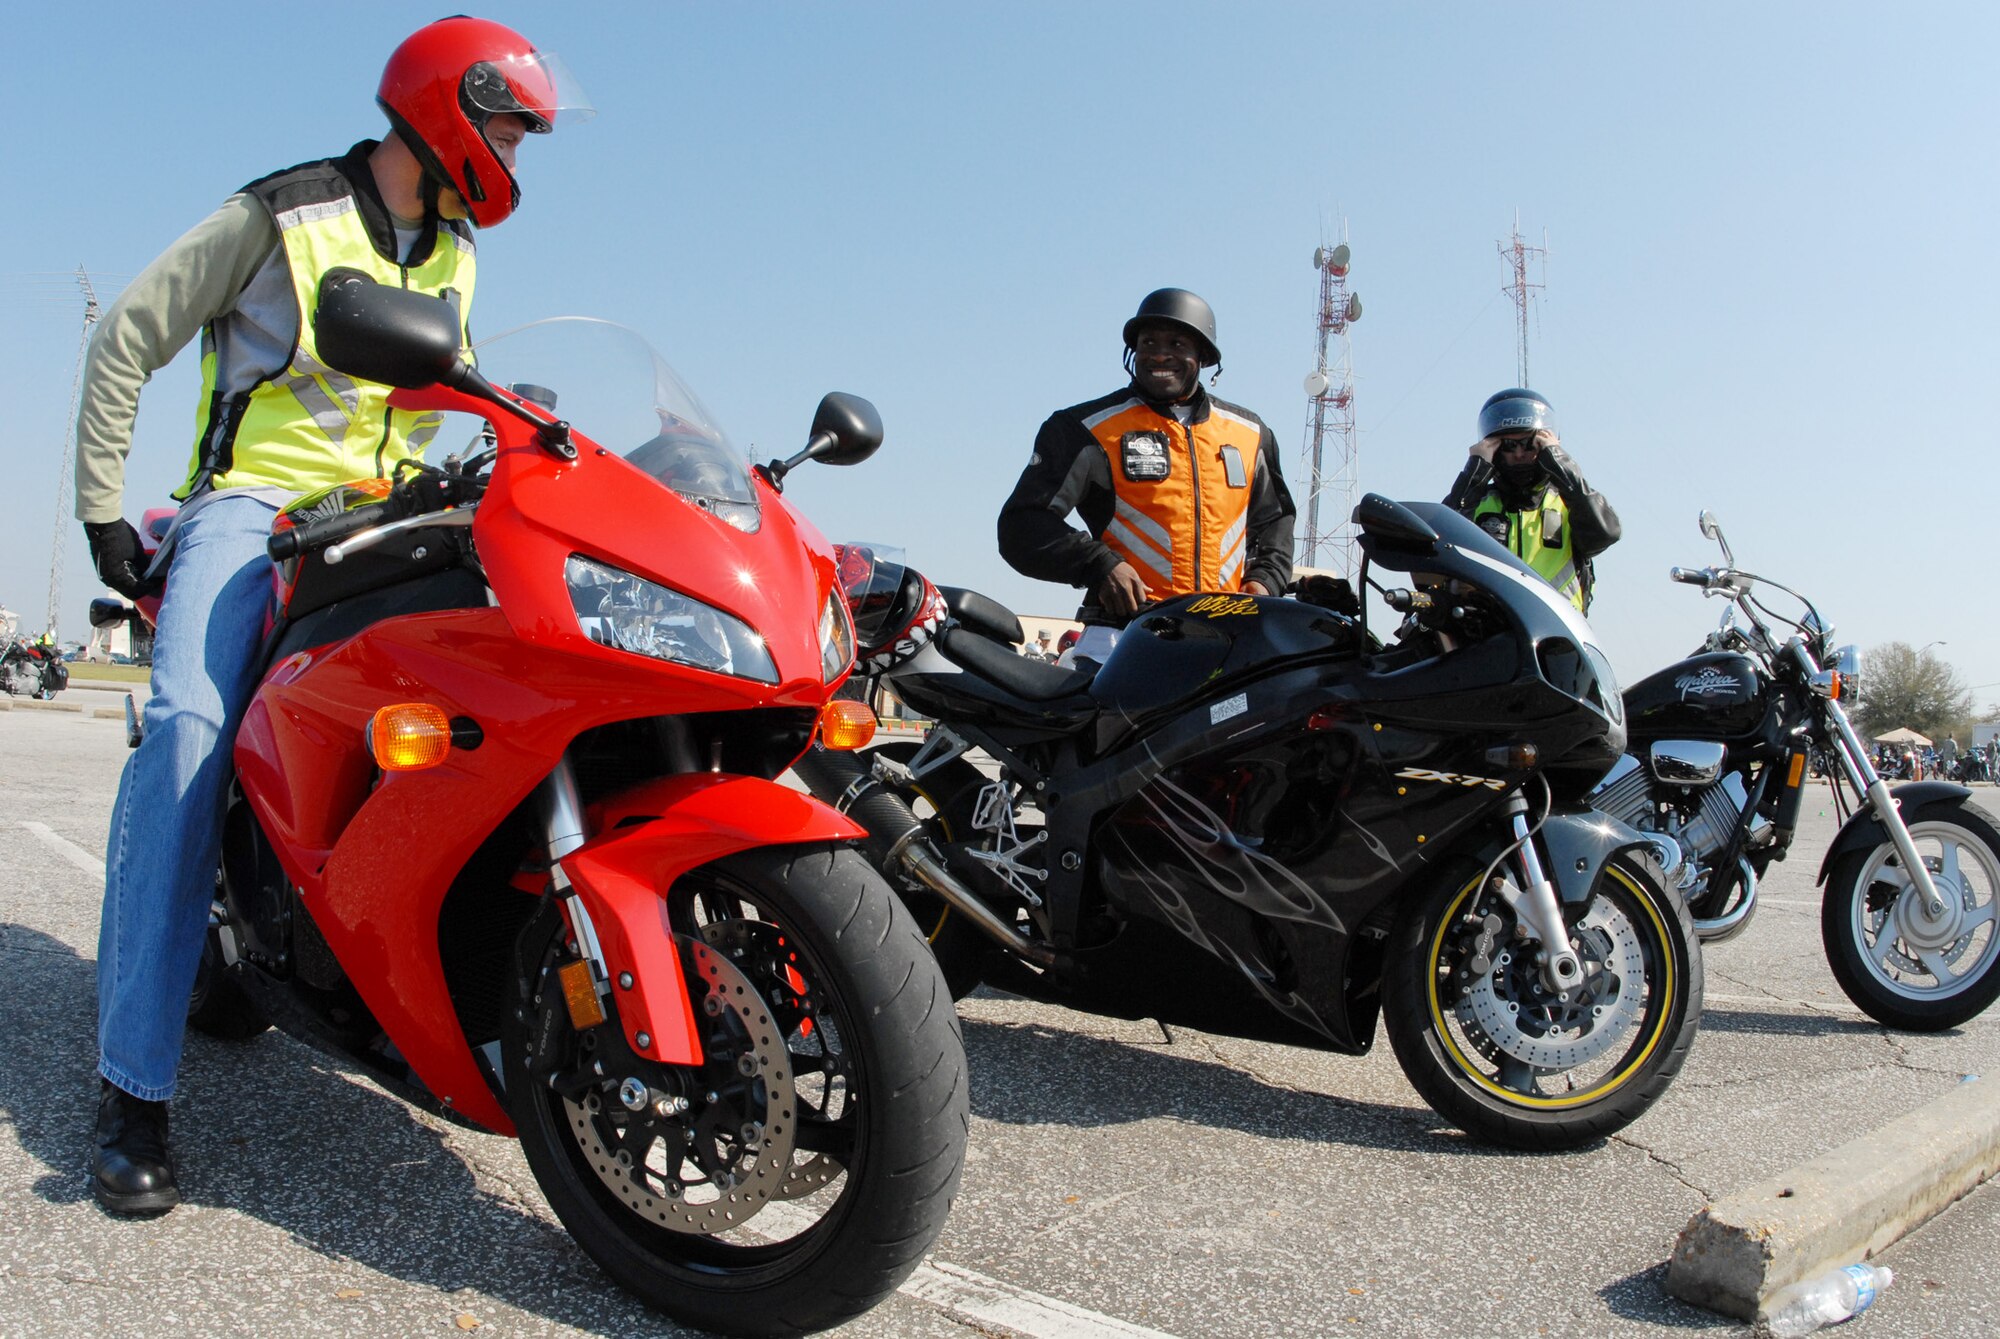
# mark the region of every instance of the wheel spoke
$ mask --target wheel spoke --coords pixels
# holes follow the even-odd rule
[[[1953,983],[1957,978],[1950,961],[1935,949],[1918,949],[1915,954],[1930,974],[1942,985]]]
[[[1536,1071],[1524,1061],[1502,1054],[1498,1060],[1498,1080],[1504,1086],[1524,1096],[1539,1095]]]
[[[797,1124],[795,1146],[799,1151],[824,1154],[845,1166],[850,1162],[857,1142],[857,1134],[851,1123],[844,1121],[824,1121],[802,1117]]]
[[[1960,881],[1960,843],[1946,839],[1941,842],[1942,853],[1939,873],[1945,879],[1955,884]]]
[[[1895,950],[1896,936],[1886,923],[1868,949],[1869,956],[1880,973],[1891,980],[1896,979],[1897,969],[1891,960],[1897,956]]]
[[[1968,912],[1960,923],[1964,934],[1969,934],[1982,925],[1993,923],[1996,918],[1996,903],[1990,899]]]

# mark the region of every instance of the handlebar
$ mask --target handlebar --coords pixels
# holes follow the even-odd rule
[[[396,512],[386,503],[364,507],[313,521],[286,531],[274,533],[267,542],[267,551],[273,561],[282,562],[306,552],[320,549],[393,519]]]
[[[1705,586],[1709,585],[1712,579],[1711,573],[1704,569],[1689,569],[1673,566],[1669,573],[1671,579],[1677,583]]]

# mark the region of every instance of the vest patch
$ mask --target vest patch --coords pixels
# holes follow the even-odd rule
[[[1121,436],[1121,463],[1125,479],[1135,482],[1157,482],[1169,478],[1170,466],[1169,444],[1165,434],[1154,431],[1131,431]]]
[[[1510,526],[1507,517],[1504,513],[1490,513],[1478,519],[1478,523],[1482,529],[1504,547],[1508,543]]]

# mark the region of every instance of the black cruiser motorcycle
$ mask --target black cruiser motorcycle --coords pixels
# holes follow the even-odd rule
[[[1387,646],[1368,633],[1365,612],[1308,581],[1303,600],[1214,594],[1185,597],[1142,610],[1101,665],[1051,666],[1013,653],[1023,633],[1013,614],[975,592],[937,588],[881,550],[847,545],[842,566],[869,683],[935,723],[923,741],[901,740],[859,756],[814,750],[794,766],[809,787],[869,829],[872,856],[917,912],[956,994],[980,982],[1075,1009],[1356,1054],[1369,1050],[1380,1015],[1406,1075],[1433,1108],[1479,1139],[1526,1149],[1573,1148],[1624,1127],[1658,1099],[1682,1065],[1698,1021],[1703,978],[1686,907],[1664,880],[1645,835],[1588,809],[1584,797],[1624,751],[1622,704],[1610,667],[1584,621],[1541,579],[1455,512],[1368,495],[1356,510],[1365,566],[1406,575],[1410,588],[1382,591],[1404,621]]]
[[[1690,906],[1703,941],[1721,941],[1742,932],[1754,913],[1759,879],[1789,851],[1813,754],[1831,762],[1828,775],[1843,825],[1821,863],[1823,944],[1835,978],[1855,1005],[1884,1025],[1919,1032],[1951,1028],[1981,1013],[2000,993],[2000,832],[1963,785],[1931,779],[1889,789],[1840,705],[1858,660],[1853,647],[1834,648],[1831,629],[1807,599],[1774,581],[1735,568],[1733,555],[1712,513],[1702,512],[1699,527],[1722,548],[1722,567],[1671,570],[1671,577],[1729,602],[1721,623],[1698,652],[1636,684],[1624,695],[1630,751],[1590,797],[1595,808],[1653,836],[1661,863]],[[1782,617],[1765,604],[1769,592],[1782,592],[1804,607],[1797,618]]]

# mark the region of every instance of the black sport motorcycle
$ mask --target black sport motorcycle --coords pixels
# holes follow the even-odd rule
[[[67,687],[69,680],[68,667],[53,647],[21,638],[11,639],[0,656],[0,690],[12,696],[33,697],[44,701],[53,699],[57,693]]]
[[[1981,1013],[2000,993],[2000,831],[1962,785],[1935,779],[1889,788],[1840,704],[1859,663],[1853,647],[1834,648],[1831,629],[1807,598],[1771,580],[1740,570],[1713,514],[1701,513],[1701,531],[1723,549],[1722,567],[1671,570],[1672,578],[1729,601],[1721,623],[1696,653],[1636,684],[1624,696],[1631,751],[1590,796],[1595,808],[1653,836],[1661,863],[1688,902],[1703,941],[1721,941],[1744,931],[1755,911],[1759,879],[1789,851],[1803,799],[1810,756],[1822,756],[1843,825],[1821,863],[1823,945],[1836,980],[1855,1005],[1887,1026],[1922,1032],[1951,1028]],[[1805,608],[1796,619],[1775,614],[1764,601],[1768,591],[1784,592]]]
[[[1364,567],[1407,574],[1411,588],[1377,591],[1405,618],[1389,645],[1372,637],[1350,593],[1307,582],[1299,599],[1210,593],[1163,602],[1136,615],[1102,664],[1048,665],[1013,654],[1023,632],[1011,612],[972,591],[937,588],[881,550],[846,545],[842,566],[869,682],[935,723],[923,741],[900,740],[859,756],[814,750],[794,766],[811,791],[862,821],[876,862],[917,912],[956,994],[980,982],[1077,1009],[1354,1054],[1368,1051],[1381,1016],[1404,1071],[1431,1106],[1476,1137],[1507,1146],[1575,1147],[1624,1127],[1658,1099],[1682,1065],[1698,1021],[1703,977],[1687,909],[1660,872],[1645,835],[1589,811],[1583,797],[1624,751],[1622,704],[1611,669],[1582,618],[1531,570],[1450,509],[1367,496],[1356,510]]]

